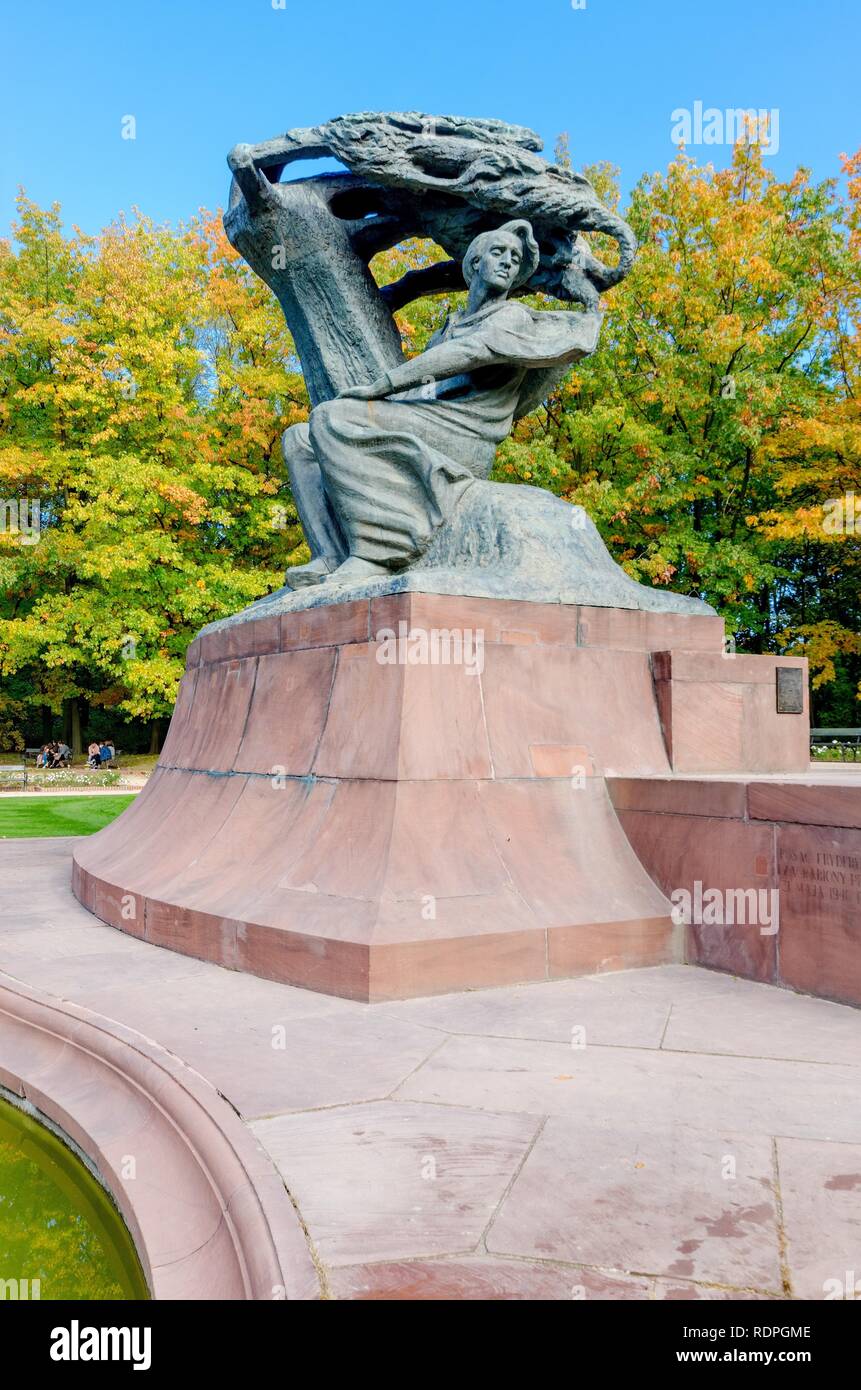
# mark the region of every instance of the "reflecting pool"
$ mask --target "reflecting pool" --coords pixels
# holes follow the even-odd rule
[[[132,1240],[113,1202],[79,1158],[47,1128],[0,1097],[0,1298],[22,1298],[99,1300],[144,1299],[149,1296]]]

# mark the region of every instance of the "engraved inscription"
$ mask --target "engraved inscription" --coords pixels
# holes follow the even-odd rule
[[[842,903],[856,907],[861,905],[861,855],[812,848],[808,851],[782,848],[779,860],[780,893],[787,892],[791,898],[801,898],[811,904]]]
[[[803,710],[803,669],[796,667],[785,667],[777,666],[776,671],[776,683],[777,713],[801,714]]]

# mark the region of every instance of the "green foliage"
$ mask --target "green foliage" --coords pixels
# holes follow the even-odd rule
[[[7,527],[0,531],[0,676],[27,675],[31,703],[58,712],[66,701],[81,699],[147,721],[171,713],[187,645],[202,624],[234,611],[275,587],[303,542],[297,516],[286,488],[279,440],[285,426],[304,417],[308,402],[283,319],[269,292],[243,266],[223,237],[218,219],[203,217],[178,234],[140,219],[111,226],[98,240],[64,235],[56,209],[43,212],[21,197],[16,249],[0,245],[0,497],[22,506],[28,522],[37,501],[42,523],[37,545]],[[0,744],[9,744],[9,709],[0,705]]]
[[[42,211],[22,197],[15,246],[0,244],[0,499],[39,499],[42,529],[39,544],[0,530],[0,746],[18,747],[27,709],[94,708],[151,722],[171,712],[188,641],[203,623],[238,609],[278,584],[284,567],[308,557],[279,454],[282,429],[307,416],[307,395],[278,305],[227,244],[218,217],[203,215],[178,233],[137,218],[119,222],[96,239],[64,234],[57,209]],[[818,723],[855,723],[861,662],[861,504],[855,527],[832,533],[823,526],[825,503],[861,488],[861,154],[844,159],[845,189],[834,180],[814,184],[802,169],[784,183],[764,169],[758,146],[739,144],[731,168],[717,171],[680,154],[665,173],[642,178],[625,213],[642,244],[630,276],[608,294],[600,346],[500,448],[494,477],[546,487],[590,511],[617,561],[638,580],[702,596],[718,607],[741,649],[804,653],[810,658]],[[464,296],[450,293],[407,305],[397,316],[408,356],[418,352]],[[445,256],[434,244],[415,239],[376,258],[372,269],[381,284]],[[604,164],[585,170],[606,202],[618,206],[618,171]],[[565,137],[559,138],[557,163],[571,165]],[[595,236],[595,251],[606,258],[609,242]],[[533,295],[537,307],[563,307]]]
[[[718,172],[680,154],[666,173],[641,180],[626,213],[642,245],[630,276],[606,296],[606,315],[598,351],[578,366],[545,408],[521,423],[499,452],[496,477],[542,485],[590,511],[619,563],[636,579],[704,597],[718,608],[742,650],[786,651],[809,656],[819,719],[830,709],[828,687],[839,678],[858,692],[861,615],[858,584],[861,526],[832,535],[823,526],[825,503],[861,487],[859,304],[861,300],[859,156],[845,161],[850,197],[841,200],[835,180],[813,185],[803,170],[783,184],[764,170],[758,146],[738,145],[732,167]],[[610,203],[612,169],[587,170]]]

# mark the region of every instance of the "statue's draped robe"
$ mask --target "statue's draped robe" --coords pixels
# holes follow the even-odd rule
[[[424,552],[437,528],[448,518],[467,487],[490,474],[497,446],[510,432],[522,391],[525,395],[532,373],[570,364],[595,349],[600,322],[596,315],[564,311],[534,311],[521,304],[505,301],[488,305],[471,315],[453,314],[428,346],[456,342],[469,356],[465,374],[427,382],[381,400],[336,399],[317,406],[310,418],[310,447],[318,463],[323,491],[352,555],[397,569],[413,562]]]

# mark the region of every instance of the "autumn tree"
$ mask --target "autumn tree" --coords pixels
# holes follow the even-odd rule
[[[225,241],[219,216],[203,213],[177,232],[139,217],[120,220],[96,239],[64,232],[57,209],[42,211],[22,197],[14,244],[0,243],[0,505],[0,744],[13,747],[35,706],[46,723],[62,709],[70,737],[97,706],[156,727],[171,711],[188,641],[206,621],[237,610],[278,584],[285,566],[308,558],[279,453],[281,432],[307,414],[307,398],[294,348],[274,298]],[[681,152],[666,172],[642,178],[624,212],[642,245],[628,278],[608,293],[600,346],[500,448],[494,477],[544,486],[590,510],[616,558],[636,579],[705,597],[724,616],[741,649],[802,652],[810,656],[818,723],[857,723],[861,659],[861,507],[859,389],[861,378],[861,153],[842,159],[845,181],[813,182],[804,169],[782,182],[765,168],[759,145],[741,143],[728,169],[701,167]],[[418,352],[463,295],[450,293],[410,304],[396,315],[408,355]],[[376,258],[371,269],[384,284],[445,254],[427,241],[413,240]],[[606,203],[619,205],[618,172],[605,164],[586,171]],[[25,533],[38,502],[39,535]],[[542,296],[528,297],[534,307],[561,307]],[[564,137],[556,160],[571,163]]]
[[[666,172],[641,179],[625,213],[642,244],[629,277],[609,293],[599,350],[576,369],[545,409],[521,424],[499,454],[498,477],[545,485],[590,510],[617,559],[635,578],[702,596],[717,606],[742,649],[803,652],[809,656],[822,721],[857,722],[856,690],[861,649],[858,568],[861,527],[828,533],[828,504],[858,486],[861,445],[858,414],[859,320],[859,156],[844,162],[850,181],[849,200],[841,200],[835,179],[815,184],[803,169],[783,183],[764,168],[760,146],[741,143],[729,169],[702,168],[681,152]],[[591,172],[604,197],[612,197],[611,172],[606,166]]]
[[[277,306],[228,245],[216,218],[202,216],[178,234],[139,217],[120,221],[98,238],[64,235],[57,208],[45,213],[22,197],[15,246],[0,246],[0,497],[40,508],[38,543],[7,525],[0,536],[0,675],[29,679],[29,702],[66,715],[66,736],[80,748],[82,714],[93,704],[157,725],[172,709],[187,644],[202,624],[240,608],[274,587],[302,541],[280,454],[280,433],[308,407],[290,339]]]

